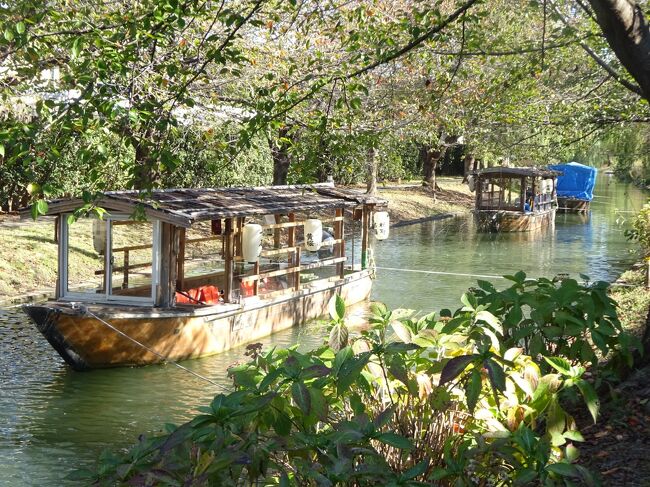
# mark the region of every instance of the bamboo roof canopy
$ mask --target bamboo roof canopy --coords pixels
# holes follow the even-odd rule
[[[111,210],[122,212],[134,212],[138,207],[142,208],[147,216],[161,221],[188,228],[195,222],[223,218],[259,216],[263,215],[304,211],[316,211],[332,208],[355,207],[361,204],[372,204],[384,207],[388,201],[351,189],[334,187],[333,182],[306,185],[253,187],[200,188],[185,188],[154,190],[148,193],[135,190],[104,192],[95,203],[99,206]],[[56,199],[49,202],[48,216],[71,212],[85,203],[77,198]],[[21,214],[25,216],[29,214],[29,209],[22,209]]]
[[[489,167],[476,172],[476,175],[481,176],[486,176],[490,178],[499,177],[531,177],[554,178],[562,174],[562,172],[544,168],[532,167],[508,167],[498,166],[496,167]]]

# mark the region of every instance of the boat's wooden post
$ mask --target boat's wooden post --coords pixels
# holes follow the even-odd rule
[[[122,286],[123,290],[128,288],[129,280],[129,269],[130,257],[130,253],[128,249],[124,249],[123,262],[123,282]]]
[[[179,236],[179,247],[177,263],[177,271],[176,290],[184,290],[184,271],[185,257],[186,235],[186,228],[178,228]]]
[[[60,224],[61,216],[59,215],[55,217],[54,234],[54,243],[58,244],[59,242],[60,228]]]
[[[57,232],[59,237],[57,241],[58,246],[57,275],[55,293],[55,299],[58,299],[65,294],[65,287],[68,283],[63,282],[62,278],[63,274],[67,275],[67,271],[65,268],[67,239],[63,236],[68,234],[65,231],[63,226],[67,224],[66,219],[58,216],[55,221]]]
[[[362,233],[361,238],[362,242],[361,257],[361,263],[362,271],[368,267],[368,257],[369,239],[370,221],[371,207],[368,205],[364,205],[363,209],[362,224]]]
[[[481,175],[477,176],[475,188],[476,192],[476,210],[480,210],[481,205],[482,201],[482,180],[480,176]]]
[[[525,211],[526,189],[526,177],[522,177],[521,179],[520,198],[520,209],[523,214]]]
[[[259,292],[259,279],[257,279],[253,281],[253,296],[257,296]],[[258,259],[254,264],[254,266],[253,271],[254,275],[259,275],[260,271],[260,264]]]
[[[233,255],[234,245],[233,222],[232,218],[228,218],[225,220],[224,239],[224,250],[225,272],[225,278],[224,301],[228,303],[232,302],[233,284],[233,278],[234,274],[233,269]]]
[[[294,290],[299,292],[301,286],[300,279],[300,273],[299,271],[292,274],[295,276],[294,286]],[[300,267],[301,263],[301,249],[299,246],[296,250],[295,255],[295,267]]]
[[[536,195],[536,179],[533,175],[532,180],[532,191],[531,208],[531,212],[534,212],[536,207],[535,203]]]
[[[175,303],[176,279],[177,262],[179,247],[179,233],[176,226],[168,223],[162,223],[161,251],[160,284],[158,295],[158,305],[162,307],[172,307]]]
[[[288,230],[288,247],[290,248],[295,247],[296,239],[296,226],[291,226]],[[297,251],[295,252],[289,252],[288,257],[288,266],[292,267],[296,265],[296,261]],[[296,288],[295,282],[300,279],[295,275],[299,273],[295,273],[290,276],[289,280],[289,284]],[[288,213],[288,220],[291,224],[295,222],[295,213]]]
[[[344,226],[344,220],[337,221],[335,223],[334,231],[335,233],[334,238],[341,241],[337,245],[337,250],[335,254],[338,257],[345,257]],[[340,278],[343,278],[345,275],[345,262],[341,262],[337,264],[337,273]],[[344,214],[344,209],[336,209],[335,217],[339,218],[343,218]]]
[[[275,228],[274,231],[274,248],[278,250],[281,246],[281,228]],[[281,216],[280,214],[276,214],[275,213],[274,218],[276,224],[280,224],[281,222]]]

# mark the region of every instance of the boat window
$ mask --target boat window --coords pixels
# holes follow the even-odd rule
[[[149,221],[109,220],[109,227],[111,232],[110,277],[109,296],[151,298],[153,277],[155,273],[154,264],[154,223]]]
[[[104,271],[106,264],[105,252],[106,248],[106,222],[91,218],[83,218],[67,226],[67,278],[63,281],[65,285],[64,294],[77,293],[105,295],[105,286]]]
[[[159,258],[158,246],[159,238],[159,223],[148,221],[129,221],[127,216],[112,215],[102,220],[95,218],[81,218],[72,223],[68,223],[67,215],[63,215],[61,226],[62,235],[61,244],[62,272],[59,278],[63,284],[60,295],[65,298],[99,302],[104,301],[112,301],[139,304],[153,304],[158,280]]]

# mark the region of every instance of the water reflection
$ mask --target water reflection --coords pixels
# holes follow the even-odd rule
[[[115,449],[132,443],[140,432],[152,432],[167,422],[181,422],[193,414],[197,406],[207,402],[218,389],[170,365],[76,373],[71,371],[19,311],[15,309],[0,309],[0,485],[61,485],[61,478],[74,467],[92,465],[103,448]],[[597,279],[612,279],[633,260],[629,245],[616,221],[622,215],[615,210],[632,211],[641,209],[645,196],[635,188],[612,182],[608,187],[601,178],[590,215],[558,214],[555,229],[541,234],[489,234],[477,232],[471,218],[461,218],[393,229],[389,240],[377,243],[376,256],[377,266],[492,276],[524,270],[532,276],[586,273]],[[392,306],[431,310],[457,307],[460,294],[475,282],[475,278],[459,275],[437,275],[389,271],[379,269],[372,296]],[[184,362],[185,366],[226,386],[230,383],[224,373],[228,365],[245,359],[242,347],[220,355]],[[265,339],[267,345],[288,346],[298,342],[302,348],[311,348],[321,343],[325,333],[322,326],[317,323],[283,332]],[[506,285],[499,277],[486,278],[498,285]]]

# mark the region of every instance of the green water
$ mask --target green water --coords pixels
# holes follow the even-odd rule
[[[166,422],[180,422],[192,415],[197,405],[206,404],[219,389],[170,365],[76,373],[68,368],[17,308],[0,310],[0,486],[62,485],[62,479],[72,468],[92,465],[104,448],[117,449],[133,442],[141,432],[153,432]],[[393,229],[389,240],[376,243],[377,276],[372,297],[393,306],[428,310],[457,307],[460,294],[475,282],[475,278],[461,275],[426,274],[380,269],[384,267],[489,276],[497,276],[522,269],[532,276],[585,273],[596,279],[612,280],[635,259],[624,237],[621,222],[642,206],[645,196],[636,188],[611,181],[603,176],[599,182],[590,217],[586,219],[576,215],[558,215],[554,229],[542,235],[476,233],[470,218],[461,218]],[[186,366],[227,386],[225,371],[228,365],[245,359],[241,348],[214,357],[184,362]],[[264,343],[282,346],[300,343],[303,348],[312,347],[322,341],[323,331],[318,325],[308,325],[269,337]],[[498,284],[506,285],[502,279],[487,278]]]

